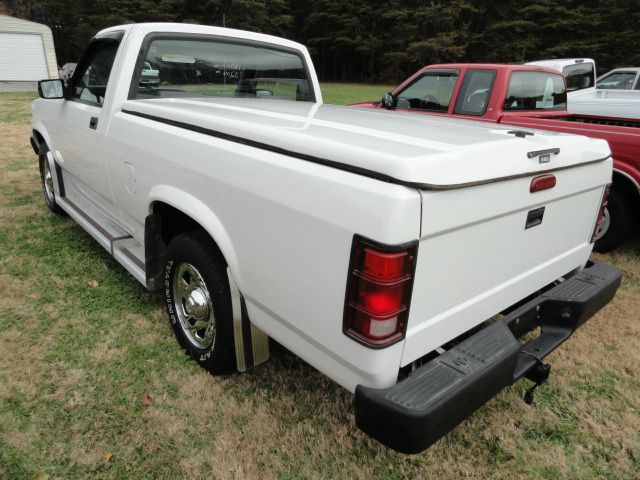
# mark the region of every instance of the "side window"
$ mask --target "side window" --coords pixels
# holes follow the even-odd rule
[[[98,106],[102,106],[103,104],[109,78],[116,54],[118,49],[119,43],[112,40],[95,41],[90,47],[85,58],[74,73],[71,83],[71,98]]]
[[[496,70],[489,70],[473,69],[467,71],[457,97],[454,113],[465,115],[482,115],[486,112],[496,76]]]
[[[635,80],[636,76],[635,72],[615,72],[601,79],[597,83],[597,89],[632,89],[634,80]]]
[[[569,92],[594,86],[594,65],[591,63],[581,63],[579,64],[569,65],[563,68],[563,74],[565,78],[567,90]]]
[[[396,107],[400,109],[415,109],[439,112],[447,112],[459,73],[457,70],[432,70],[424,73],[406,88],[397,94],[397,100]]]
[[[560,74],[535,71],[516,71],[512,73],[503,108],[507,111],[538,110],[563,110],[567,108],[567,98],[564,81]]]

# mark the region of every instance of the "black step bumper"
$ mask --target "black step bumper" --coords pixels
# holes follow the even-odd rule
[[[354,402],[356,423],[359,428],[372,437],[393,449],[405,453],[417,453],[423,451],[464,420],[504,388],[524,376],[536,381],[542,359],[570,337],[576,329],[612,300],[621,282],[621,273],[613,267],[599,263],[589,263],[584,270],[519,307],[500,320],[479,331],[456,346],[417,369],[406,379],[387,389],[374,389],[357,385]],[[521,346],[516,339],[540,326],[542,334]]]

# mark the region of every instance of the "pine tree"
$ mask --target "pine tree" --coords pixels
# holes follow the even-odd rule
[[[539,0],[533,3],[528,0],[351,0],[206,0],[194,2],[187,0],[46,0],[5,0],[2,6],[4,13],[46,24],[52,28],[59,62],[76,61],[90,38],[100,29],[116,24],[149,21],[189,22],[243,29],[292,38],[308,46],[320,77],[324,80],[397,82],[422,66],[437,62],[521,62],[545,58],[570,57],[594,57],[601,73],[616,66],[640,65],[640,0],[578,1]]]

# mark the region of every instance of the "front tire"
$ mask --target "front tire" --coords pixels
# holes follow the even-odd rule
[[[53,212],[59,215],[64,214],[64,211],[57,205],[53,179],[47,155],[49,149],[45,142],[41,142],[39,146],[39,167],[41,183],[44,197],[47,207]]]
[[[633,215],[630,203],[626,196],[614,188],[609,193],[608,203],[600,232],[594,246],[594,250],[601,253],[604,253],[612,250],[631,236],[633,229]]]
[[[230,289],[226,272],[226,263],[221,253],[207,234],[201,231],[194,231],[175,236],[167,247],[167,260],[165,266],[165,292],[167,313],[176,338],[188,355],[213,374],[227,374],[236,370],[235,350],[233,336],[232,310]]]

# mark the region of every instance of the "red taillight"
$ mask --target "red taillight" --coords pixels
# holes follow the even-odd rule
[[[556,186],[556,179],[555,175],[551,174],[544,174],[546,175],[541,175],[533,178],[530,185],[530,192],[532,193],[544,190],[550,189]]]
[[[365,246],[364,251],[364,264],[362,270],[364,273],[373,277],[383,279],[393,279],[402,276],[408,256],[406,252],[384,253]]]
[[[608,200],[612,184],[608,184],[605,188],[602,198],[601,205],[598,214],[596,223],[592,234],[591,243],[595,242],[597,239],[601,225],[603,221],[606,208],[608,204]]]
[[[359,342],[372,347],[382,347],[387,346],[403,338],[405,333],[411,294],[417,249],[417,243],[396,247],[380,245],[357,236],[354,238],[347,290],[343,328],[345,333]]]
[[[363,275],[353,272],[358,277],[356,280],[359,285],[357,296],[355,299],[357,305],[369,312],[376,315],[385,315],[391,313],[398,312],[402,306],[405,284],[408,278],[401,278],[390,283],[384,283],[370,279]]]

